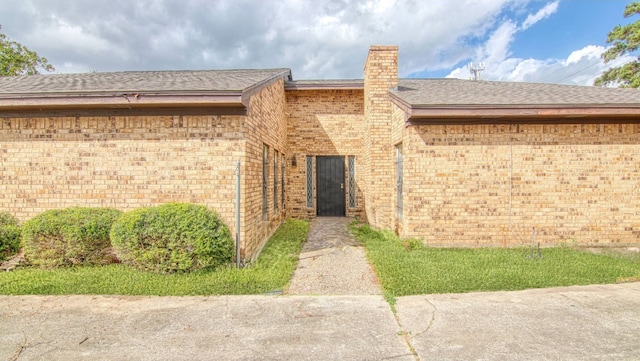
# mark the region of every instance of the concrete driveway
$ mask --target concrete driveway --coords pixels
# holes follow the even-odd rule
[[[417,296],[402,297],[397,300],[398,318],[404,331],[408,333],[410,342],[423,360],[640,360],[640,282],[627,284],[583,286],[519,291]]]
[[[361,360],[640,360],[640,283],[618,284],[505,292],[412,296],[398,298],[396,316],[380,295],[354,296],[257,296],[167,297],[63,296],[0,296],[0,360]]]
[[[0,301],[0,360],[282,360],[414,360],[404,341],[398,334],[398,326],[383,297],[357,296],[324,297],[302,296],[141,297],[87,296],[33,296],[19,297],[1,296]]]

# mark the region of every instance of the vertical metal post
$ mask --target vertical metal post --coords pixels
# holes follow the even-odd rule
[[[532,227],[531,245],[530,248],[530,258],[533,258],[534,247],[535,241],[535,227]]]
[[[236,166],[236,226],[236,268],[240,268],[240,244],[241,246],[240,237],[240,203],[241,197],[240,199],[241,185],[241,173],[240,160],[238,160]]]

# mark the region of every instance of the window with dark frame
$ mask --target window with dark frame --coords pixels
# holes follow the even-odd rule
[[[263,187],[262,212],[263,220],[267,220],[268,214],[268,190],[267,192],[268,186],[268,147],[265,143],[263,146]]]
[[[349,191],[348,198],[349,208],[356,208],[356,188],[355,171],[356,173],[355,164],[355,156],[348,156],[348,183]]]
[[[313,156],[307,156],[306,159],[306,204],[307,208],[314,208],[314,201],[313,188],[314,184],[313,179],[314,179],[313,174]]]
[[[396,147],[396,177],[397,183],[396,181],[397,191],[397,216],[398,220],[402,220],[403,218],[403,163],[402,144],[398,144]]]
[[[282,208],[284,211],[285,205],[285,160],[286,158],[284,152],[281,156],[281,196]]]
[[[277,214],[278,208],[278,175],[277,177],[278,171],[277,165],[278,159],[278,151],[274,149],[273,154],[273,173],[274,185],[273,192],[274,210]]]

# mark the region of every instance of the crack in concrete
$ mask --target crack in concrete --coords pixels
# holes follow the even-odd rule
[[[26,350],[32,347],[41,345],[45,344],[49,344],[54,341],[46,341],[39,342],[34,344],[27,342],[27,337],[23,333],[23,340],[22,344],[19,344],[18,347],[14,353],[8,360],[9,361],[17,361],[23,353]]]
[[[420,357],[411,342],[410,332],[406,331],[404,327],[402,325],[397,314],[395,309],[389,305],[394,318],[400,330],[398,333],[398,336],[401,336],[405,342],[409,350],[409,351],[414,357],[416,361],[421,361]]]
[[[17,361],[20,356],[24,350],[25,350],[31,346],[27,341],[26,335],[23,334],[23,343],[19,345],[18,344],[18,348],[14,353],[8,360],[9,361]]]
[[[433,325],[435,321],[435,318],[437,310],[438,310],[436,306],[427,298],[425,298],[425,300],[433,309],[433,311],[431,315],[431,319],[425,330],[422,331],[418,333],[414,336],[412,337],[416,337],[425,333],[428,332]]]
[[[399,336],[403,337],[404,340],[411,353],[414,357],[416,361],[421,361],[420,357],[413,345],[411,341],[416,337],[426,333],[431,329],[435,322],[436,318],[437,307],[427,298],[423,299],[430,305],[433,310],[431,314],[431,318],[426,328],[418,333],[414,334],[403,327],[397,314],[392,308],[393,315],[400,330],[398,333]]]

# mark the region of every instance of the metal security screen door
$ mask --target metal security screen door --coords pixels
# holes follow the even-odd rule
[[[317,169],[317,216],[345,216],[345,174],[344,157],[340,156],[320,156],[316,157]]]

